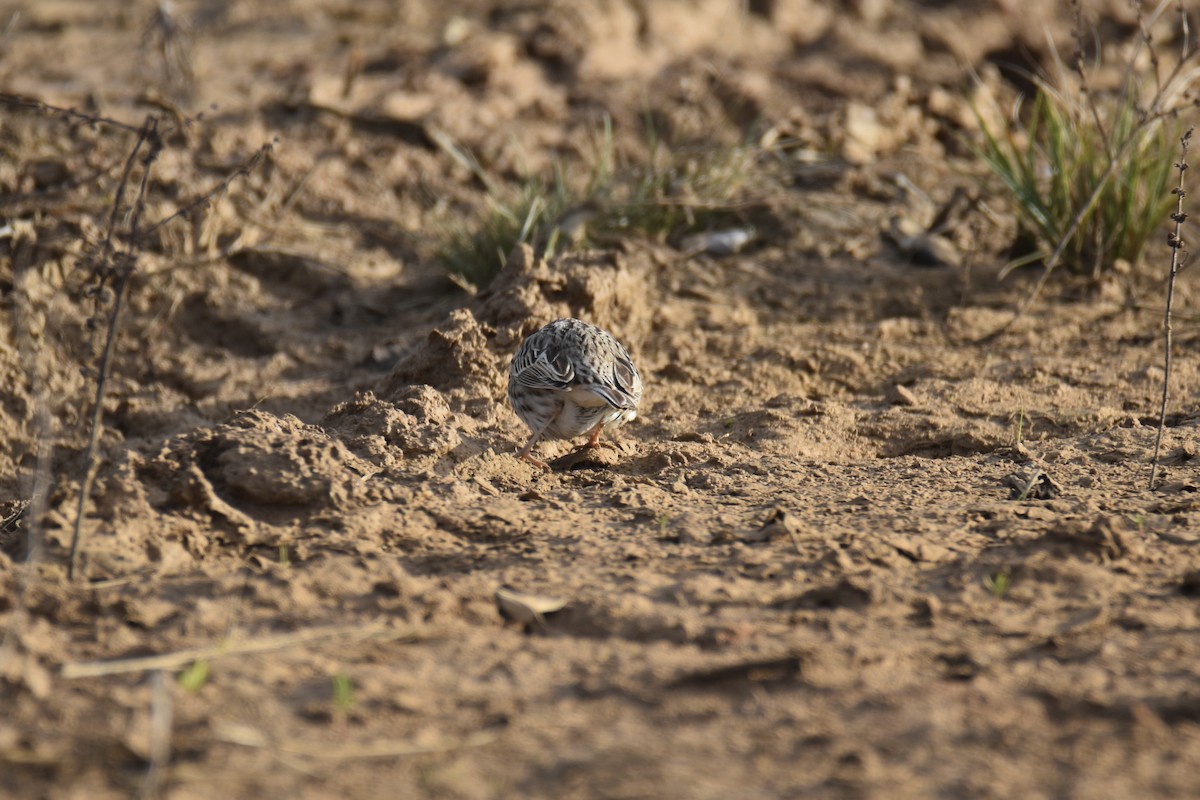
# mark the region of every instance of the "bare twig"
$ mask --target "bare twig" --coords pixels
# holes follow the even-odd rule
[[[98,181],[102,178],[109,176],[122,162],[124,158],[116,158],[111,163],[97,167],[93,167],[86,173],[54,185],[28,192],[16,192],[0,195],[0,208],[15,206],[29,202],[56,198],[72,190],[78,189]],[[9,212],[16,216],[20,216],[20,212]]]
[[[1160,409],[1149,487],[1153,492],[1158,475],[1160,452],[1164,429],[1171,368],[1172,346],[1172,310],[1175,281],[1179,270],[1186,256],[1181,235],[1182,224],[1188,218],[1183,209],[1183,203],[1186,193],[1183,187],[1185,173],[1188,167],[1187,157],[1190,141],[1194,128],[1189,128],[1181,138],[1180,143],[1181,154],[1180,159],[1175,165],[1179,173],[1178,184],[1172,191],[1176,198],[1176,209],[1171,218],[1175,224],[1173,232],[1168,235],[1168,244],[1171,250],[1171,260],[1164,317],[1164,371]]]
[[[74,122],[81,123],[92,129],[102,126],[140,135],[142,127],[102,115],[54,105],[33,97],[4,92],[0,92],[0,104],[61,118]],[[182,127],[165,129],[161,135],[166,139],[182,131]],[[189,126],[198,119],[184,116],[181,121],[183,127]]]
[[[102,304],[105,285],[114,280],[112,308],[109,313],[106,339],[98,367],[97,382],[90,423],[89,439],[85,454],[85,473],[80,489],[68,560],[68,578],[73,580],[76,570],[83,519],[96,472],[96,453],[102,426],[104,392],[126,289],[135,269],[141,239],[137,230],[144,204],[150,169],[162,146],[158,133],[158,116],[150,115],[145,120],[128,158],[116,191],[105,237],[93,266],[97,277],[97,285],[90,288],[98,305]],[[143,147],[150,144],[142,162],[144,169],[135,201],[129,248],[113,267],[113,240],[119,214],[135,162]]]
[[[1154,40],[1148,24],[1145,18],[1142,3],[1138,0],[1131,0],[1130,4],[1133,8],[1141,37],[1147,48],[1156,84],[1156,93],[1162,94],[1163,85],[1160,60],[1154,46]]]
[[[106,299],[106,289],[111,291],[111,307],[107,313],[107,334],[97,370],[97,383],[90,421],[89,439],[85,454],[85,472],[78,501],[68,560],[68,578],[73,579],[77,569],[83,519],[98,465],[96,453],[102,429],[103,400],[122,311],[129,283],[136,271],[137,261],[146,240],[163,226],[211,202],[214,197],[226,191],[236,178],[247,175],[259,166],[272,150],[272,144],[266,144],[213,187],[167,216],[143,228],[146,193],[152,166],[164,146],[158,130],[160,117],[151,114],[146,120],[130,153],[117,188],[104,239],[91,264],[97,281],[87,292],[94,297],[99,311]],[[129,224],[126,249],[118,253],[114,243],[129,181],[139,154],[146,148],[141,158],[142,171],[134,201],[128,209]]]
[[[78,122],[84,123],[91,127],[102,125],[115,128],[133,133],[140,133],[140,127],[119,121],[112,118],[49,104],[35,98],[8,93],[0,93],[0,104],[10,105],[21,109],[30,110],[53,115]]]
[[[1111,160],[1113,155],[1111,142],[1100,115],[1084,63],[1086,37],[1081,0],[1071,0],[1073,19],[1073,35],[1076,41],[1076,51],[1073,62],[1073,66],[1080,81],[1080,91],[1091,112],[1093,120],[1104,144],[1105,151]],[[1155,60],[1156,75],[1157,79],[1157,60]]]
[[[143,234],[148,237],[170,222],[188,215],[199,208],[207,205],[216,196],[226,191],[235,179],[246,176],[258,168],[273,151],[272,143],[265,143],[256,152],[214,186],[172,213],[151,225]]]

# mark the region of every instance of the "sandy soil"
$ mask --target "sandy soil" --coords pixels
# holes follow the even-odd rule
[[[996,282],[1014,231],[1000,201],[967,216],[946,240],[955,264],[922,267],[884,236],[894,217],[925,224],[958,187],[979,192],[966,146],[974,91],[1008,92],[1008,65],[1045,63],[1048,38],[1069,46],[1070,17],[1041,0],[523,3],[199,0],[175,4],[186,31],[164,55],[153,3],[0,2],[0,90],[137,124],[155,107],[204,117],[182,129],[165,113],[166,144],[147,187],[147,219],[160,219],[201,194],[269,141],[273,157],[196,213],[147,237],[113,359],[77,581],[66,572],[102,330],[91,332],[82,258],[101,243],[133,133],[0,105],[0,222],[14,226],[0,248],[0,628],[0,795],[15,797],[435,797],[442,798],[1015,797],[1194,797],[1200,795],[1200,479],[1196,460],[1200,381],[1191,274],[1182,280],[1166,476],[1159,491],[1146,490],[1161,371],[1162,280],[1138,269],[1092,287],[1060,281],[1020,324],[984,344],[1030,289],[1027,275]],[[759,237],[738,256],[685,255],[674,240],[627,239],[546,262],[518,248],[492,286],[472,296],[448,280],[433,257],[441,225],[484,209],[481,185],[434,141],[447,135],[506,181],[582,156],[607,112],[622,150],[636,154],[645,110],[677,141],[736,142],[749,130],[799,145],[764,151],[778,180],[741,213]],[[632,348],[647,383],[640,419],[574,466],[542,474],[512,456],[526,434],[504,400],[505,367],[522,336],[565,314],[602,324]],[[502,586],[566,606],[535,618],[497,608]],[[1102,36],[1134,30],[1125,2],[1088,4]],[[46,513],[17,517],[42,462]],[[1040,499],[1016,499],[1012,486],[1041,469]]]

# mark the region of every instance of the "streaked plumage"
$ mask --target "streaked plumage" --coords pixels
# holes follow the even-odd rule
[[[549,323],[526,339],[515,354],[509,372],[508,395],[512,408],[533,433],[518,456],[542,467],[547,466],[529,454],[540,438],[567,439],[590,434],[589,445],[596,446],[603,427],[619,425],[635,418],[642,391],[642,380],[628,352],[613,336],[597,326],[575,319],[561,319]]]

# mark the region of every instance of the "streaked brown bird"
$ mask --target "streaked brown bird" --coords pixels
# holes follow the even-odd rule
[[[596,447],[604,427],[620,425],[635,418],[643,387],[641,377],[626,348],[604,329],[576,319],[560,319],[549,323],[524,340],[514,357],[509,372],[508,397],[515,412],[532,431],[532,435],[520,452],[518,457],[547,470],[547,465],[530,454],[540,438],[567,439],[589,434],[589,446]]]

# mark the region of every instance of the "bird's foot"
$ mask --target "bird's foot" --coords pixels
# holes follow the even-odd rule
[[[519,459],[525,461],[535,467],[548,472],[551,471],[550,465],[538,459],[527,452],[523,452],[518,455]]]

